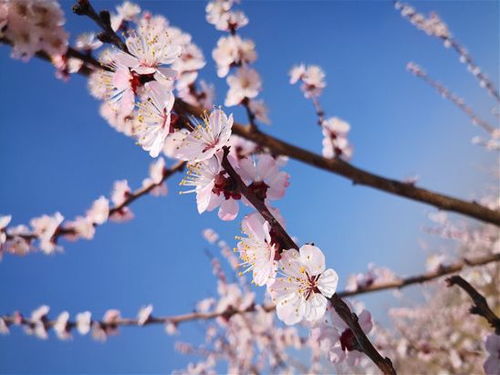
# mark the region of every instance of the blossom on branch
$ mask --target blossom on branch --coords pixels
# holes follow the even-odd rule
[[[278,317],[288,325],[292,325],[302,321],[316,321],[323,317],[327,307],[328,300],[336,291],[338,280],[337,273],[332,269],[325,269],[325,258],[322,252],[318,247],[311,245],[303,245],[299,250],[293,249],[284,251],[280,263],[280,270],[284,276],[278,278],[268,289],[275,303]]]
[[[225,101],[225,105],[229,107],[240,104],[246,99],[251,99],[256,97],[261,90],[262,86],[261,78],[256,70],[245,66],[238,69],[235,75],[228,76],[227,81],[229,88]]]
[[[302,84],[301,89],[302,90],[306,98],[312,98],[317,97],[321,95],[322,91],[326,86],[325,78],[325,74],[321,68],[317,65],[313,65],[305,66],[303,63],[292,68],[289,73],[290,77],[290,84],[294,84],[301,80]]]

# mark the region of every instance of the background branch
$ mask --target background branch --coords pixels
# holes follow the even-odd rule
[[[470,309],[471,314],[479,315],[485,318],[494,329],[496,334],[500,336],[500,319],[490,308],[484,296],[479,293],[474,287],[459,275],[455,275],[447,279],[448,286],[452,286],[456,285],[463,289],[470,297],[473,301],[473,305]]]

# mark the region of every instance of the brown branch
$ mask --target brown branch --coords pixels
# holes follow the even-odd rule
[[[287,156],[305,163],[347,178],[355,184],[363,185],[413,200],[429,204],[443,210],[459,213],[486,222],[500,226],[500,211],[487,208],[475,202],[469,202],[418,187],[413,184],[386,178],[356,167],[338,158],[328,159],[314,153],[288,143],[260,131],[253,131],[247,126],[235,122],[232,129],[234,133],[259,145],[268,149],[274,154]],[[197,107],[176,99],[174,107],[177,112],[190,114],[199,117],[203,114],[203,109]]]
[[[180,161],[170,168],[165,170],[162,180],[158,183],[153,183],[147,186],[138,189],[128,194],[126,199],[120,205],[113,207],[109,210],[109,216],[118,213],[137,199],[147,194],[157,187],[164,183],[167,179],[176,173],[181,171],[184,169],[186,162]],[[76,233],[72,227],[68,226],[66,227],[61,225],[56,231],[52,240],[55,242],[62,236]],[[32,234],[13,235],[6,233],[7,241],[17,237],[21,237],[28,241],[36,240],[37,236],[38,235]],[[96,227],[99,225],[95,224],[93,225]]]
[[[458,213],[486,222],[500,226],[500,211],[489,209],[475,202],[466,201],[417,187],[413,184],[386,178],[356,167],[338,158],[328,159],[259,131],[252,128],[235,122],[233,126],[233,133],[242,137],[270,150],[273,154],[283,155],[341,176],[350,180],[355,184],[363,185],[392,194],[431,205],[440,209]],[[204,109],[188,104],[177,97],[174,107],[177,112],[181,114],[185,113],[198,117],[202,116]],[[89,74],[89,70],[82,70],[78,73],[85,75]],[[37,56],[50,61],[50,58],[37,54]]]
[[[358,344],[358,350],[362,352],[370,358],[384,374],[397,374],[392,365],[390,359],[382,357],[375,347],[371,343],[359,324],[357,315],[351,311],[348,305],[335,293],[329,300],[337,313],[352,331]],[[278,231],[281,239],[286,246],[284,249],[297,249],[299,248],[290,236],[267,208],[264,202],[257,197],[245,184],[230,163],[227,157],[229,153],[229,149],[226,145],[223,149],[223,155],[222,166],[230,176],[236,183],[240,192],[254,207],[271,226]]]
[[[490,308],[484,296],[479,293],[474,287],[459,275],[455,275],[447,279],[448,286],[456,285],[463,289],[470,297],[473,301],[473,305],[470,309],[471,314],[479,315],[485,318],[494,329],[496,334],[500,336],[500,319]]]
[[[357,315],[350,311],[349,307],[336,293],[329,299],[335,309],[336,312],[347,325],[355,336],[359,349],[356,349],[366,354],[377,366],[384,374],[391,374],[395,375],[396,373],[391,361],[388,357],[383,357],[377,350],[369,340],[359,324]]]
[[[92,19],[103,31],[97,35],[98,39],[105,43],[110,43],[114,45],[121,50],[128,53],[128,49],[126,45],[122,40],[111,27],[110,16],[109,12],[105,10],[97,13],[91,5],[89,0],[78,0],[75,4],[72,9],[75,14],[80,15],[86,16]]]
[[[238,173],[234,169],[227,157],[229,153],[229,149],[226,145],[223,149],[224,151],[222,162],[222,166],[237,186],[237,188],[248,200],[270,225],[280,237],[281,249],[287,250],[290,249],[298,249],[298,247],[279,222],[268,209],[263,200],[260,199],[254,194],[250,190],[242,180]]]
[[[455,272],[459,271],[466,267],[474,267],[481,266],[486,264],[500,261],[500,254],[493,254],[491,255],[467,260],[465,259],[449,266],[443,266],[440,271],[410,277],[393,282],[382,283],[353,291],[343,291],[336,293],[338,297],[348,297],[390,289],[403,288],[415,284],[428,282],[436,278]],[[146,321],[145,325],[162,324],[166,324],[170,323],[176,325],[197,320],[209,320],[219,318],[229,319],[234,315],[254,312],[261,309],[267,312],[271,312],[275,310],[275,305],[251,305],[247,309],[241,310],[230,308],[222,312],[210,312],[206,313],[196,312],[172,316],[152,317]],[[113,324],[117,326],[139,326],[137,319],[131,318],[122,318]],[[16,324],[19,320],[18,314],[0,316],[8,326]],[[20,324],[29,326],[35,323],[28,318],[21,317]],[[46,328],[53,328],[55,324],[54,319],[45,321]],[[97,321],[102,327],[106,328],[112,324],[101,321]],[[77,322],[71,321],[68,324],[70,328],[74,328]]]
[[[425,283],[444,276],[458,272],[468,267],[475,267],[494,262],[500,262],[500,254],[492,254],[471,259],[465,258],[449,265],[441,265],[437,270],[405,278],[396,278],[395,280],[371,285],[370,286],[351,291],[345,291],[337,293],[340,297],[349,297],[357,295],[392,289],[400,289],[415,284]]]

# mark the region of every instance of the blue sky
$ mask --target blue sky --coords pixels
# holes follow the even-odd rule
[[[352,125],[350,139],[355,149],[353,164],[383,175],[400,179],[419,174],[421,186],[467,199],[477,198],[491,180],[486,169],[494,166],[494,157],[470,142],[472,136],[481,134],[462,113],[405,70],[406,63],[413,60],[461,96],[490,122],[489,110],[494,104],[453,53],[403,20],[388,1],[278,1],[268,2],[246,1],[241,5],[251,21],[240,33],[256,42],[259,58],[255,65],[264,80],[263,97],[270,108],[272,126],[264,130],[302,147],[321,152],[321,138],[311,105],[296,86],[289,86],[287,73],[292,65],[300,62],[319,64],[326,70],[328,85],[321,100],[327,114],[341,117]],[[214,295],[216,283],[203,250],[208,247],[199,232],[211,226],[232,244],[240,222],[223,223],[212,213],[197,215],[193,195],[177,195],[179,176],[169,180],[170,195],[161,198],[145,197],[131,206],[137,218],[126,224],[110,223],[98,228],[94,241],[64,242],[65,254],[54,256],[35,254],[22,258],[7,256],[0,264],[0,314],[18,309],[27,314],[41,304],[50,304],[53,316],[66,308],[71,314],[90,309],[98,318],[109,308],[119,308],[126,316],[134,316],[141,306],[152,302],[158,315],[189,313],[199,299]],[[98,102],[88,95],[85,79],[74,76],[67,84],[54,78],[52,66],[34,59],[28,63],[11,60],[7,47],[0,47],[0,97],[0,167],[3,173],[0,188],[0,213],[13,215],[13,224],[28,223],[32,217],[59,211],[69,220],[84,212],[97,197],[109,194],[113,181],[126,178],[134,189],[140,185],[151,160],[133,141],[113,131],[98,114]],[[355,187],[345,179],[290,160],[286,170],[293,176],[285,198],[278,203],[291,233],[303,241],[313,241],[326,253],[328,265],[338,271],[343,286],[349,273],[364,271],[368,262],[388,266],[401,275],[423,271],[425,256],[419,242],[433,243],[422,231],[433,208],[364,187]],[[0,337],[0,373],[165,373],[185,366],[191,359],[174,352],[174,341],[201,340],[200,327],[196,323],[180,327],[180,337],[167,336],[161,327],[130,328],[103,344],[78,336],[66,343],[52,337],[46,342],[28,336],[15,328],[10,336]],[[419,11],[436,10],[448,24],[456,37],[468,48],[484,71],[495,79],[498,68],[498,3],[493,1],[417,2]],[[221,34],[204,21],[204,1],[141,1],[142,8],[165,15],[171,23],[192,34],[194,40],[203,50],[208,62],[200,77],[217,84],[218,104],[222,104],[227,84],[216,77],[210,51]],[[96,27],[88,20],[71,14],[71,1],[63,1],[68,29],[73,36]],[[386,309],[393,301],[388,294],[380,293],[363,299],[379,321],[386,321]],[[94,2],[98,8],[115,6],[115,1]],[[238,121],[244,121],[243,111],[233,110]]]

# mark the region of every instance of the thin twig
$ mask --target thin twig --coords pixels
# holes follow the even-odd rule
[[[105,43],[110,43],[114,45],[121,50],[128,53],[128,49],[126,45],[113,29],[112,29],[109,12],[105,10],[98,13],[96,12],[88,0],[78,0],[73,7],[73,12],[78,15],[86,16],[92,19],[103,31],[97,35],[98,39]]]
[[[467,267],[476,267],[491,263],[500,261],[500,254],[493,254],[488,256],[472,259],[465,259],[448,266],[442,266],[439,271],[398,279],[398,281],[375,284],[369,287],[363,288],[353,291],[341,291],[335,294],[339,297],[350,297],[358,295],[392,289],[400,289],[415,284],[428,282],[451,273],[457,272]],[[144,324],[166,324],[170,323],[176,325],[197,320],[209,320],[219,318],[229,319],[234,315],[254,312],[260,309],[267,312],[271,312],[275,310],[275,306],[271,304],[267,305],[251,305],[247,309],[241,310],[230,308],[221,312],[210,312],[206,313],[196,312],[172,316],[152,317]],[[18,314],[0,316],[5,321],[7,325],[12,325],[18,323],[22,325],[32,325],[35,323],[28,318],[20,318]],[[119,326],[139,326],[138,320],[133,318],[122,318],[113,324]],[[55,324],[55,320],[46,320],[46,328],[53,328]],[[71,321],[68,323],[70,328],[74,328],[77,322]],[[105,327],[110,324],[99,320],[98,323]]]
[[[184,169],[186,162],[180,161],[170,168],[169,169],[165,169],[163,177],[160,182],[147,185],[127,194],[126,199],[121,204],[111,208],[108,216],[118,213],[137,199],[147,194],[160,185],[166,180],[177,172],[180,172]],[[64,226],[62,225],[57,228],[52,240],[55,242],[62,236],[76,233],[75,229],[69,226]],[[27,234],[19,234],[13,235],[9,234],[7,229],[6,234],[6,240],[11,240],[16,237],[20,237],[28,241],[36,240],[37,235],[33,233]],[[94,226],[98,226],[96,223]]]
[[[474,287],[459,275],[455,275],[447,279],[448,286],[456,285],[463,289],[470,297],[473,301],[473,305],[470,309],[471,314],[479,315],[485,318],[494,329],[496,334],[500,336],[500,319],[490,308],[484,296],[479,293]]]

